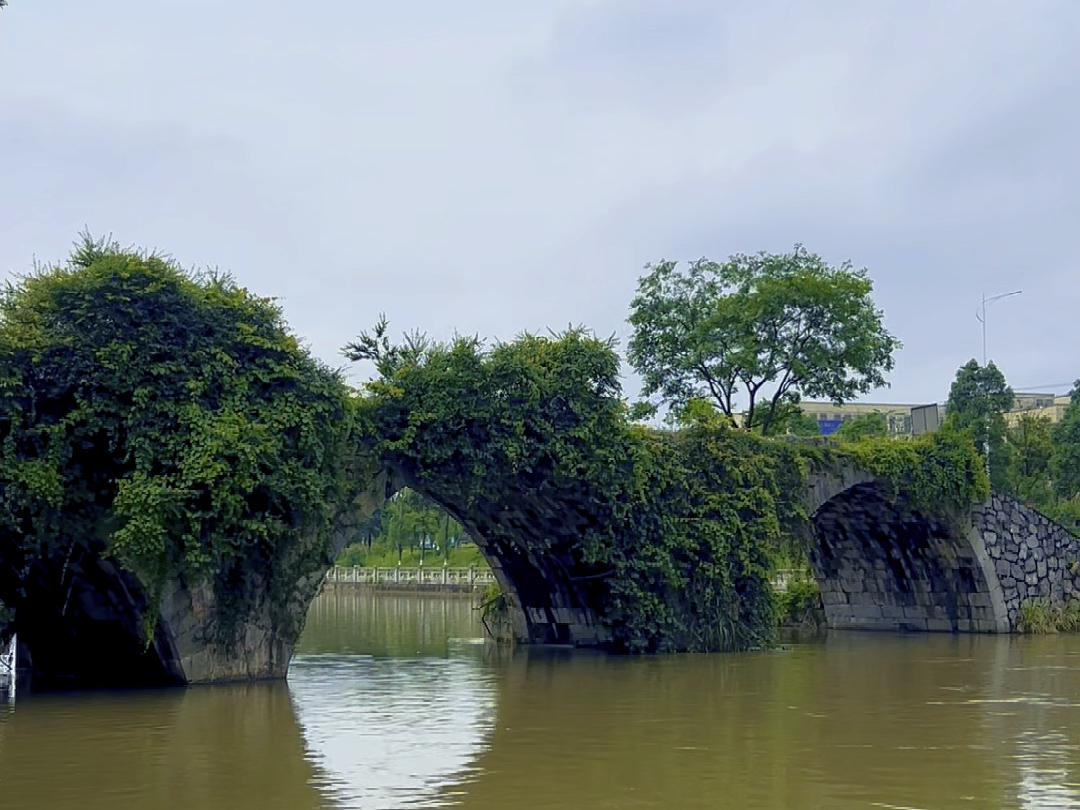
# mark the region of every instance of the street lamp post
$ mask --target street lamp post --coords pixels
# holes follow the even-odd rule
[[[987,363],[986,320],[986,313],[987,305],[995,301],[1008,297],[1021,294],[1023,290],[1018,290],[1010,292],[995,295],[988,298],[983,292],[981,306],[981,314],[977,309],[976,316],[982,326],[982,354],[983,366],[985,367]]]
[[[986,319],[987,305],[1001,299],[1021,294],[1023,290],[1018,290],[987,297],[983,292],[981,304],[981,312],[977,309],[976,316],[982,325],[982,364],[984,369],[987,364]],[[989,411],[986,415],[987,424],[983,427],[985,431],[984,444],[984,453],[986,464],[986,471],[989,480],[991,470],[990,459],[989,432]]]

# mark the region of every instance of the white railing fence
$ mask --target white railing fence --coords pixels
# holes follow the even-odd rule
[[[427,566],[407,567],[396,566],[392,567],[332,567],[327,573],[326,582],[336,584],[379,585],[418,585],[466,587],[470,589],[483,588],[495,582],[494,574],[487,568],[469,567]],[[790,582],[804,580],[807,575],[801,570],[779,570],[774,573],[773,586],[778,591],[786,591]]]
[[[394,566],[396,567],[332,567],[327,573],[327,583],[339,584],[378,585],[417,585],[462,587],[472,589],[483,588],[494,582],[495,578],[490,569],[473,567],[426,566],[408,567]]]

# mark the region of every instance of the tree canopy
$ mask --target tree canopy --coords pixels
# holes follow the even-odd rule
[[[282,548],[311,546],[312,555],[326,555],[321,543],[301,543],[302,536],[322,537],[342,487],[342,471],[351,454],[352,399],[339,375],[312,358],[289,331],[275,302],[242,289],[229,276],[188,273],[170,260],[84,237],[66,264],[44,267],[7,285],[0,298],[0,535],[7,548],[19,548],[25,562],[71,554],[73,543],[89,553],[95,543],[137,573],[151,592],[168,574],[209,572],[226,578],[246,561],[264,570]]]
[[[406,487],[390,498],[367,520],[357,528],[350,542],[336,560],[336,566],[380,566],[400,564],[404,559],[422,563],[427,557],[437,562],[444,561],[453,565],[469,564],[488,565],[484,559],[474,547],[466,554],[458,553],[459,546],[470,541],[463,527],[443,509],[417,491]]]
[[[1070,394],[1070,403],[1066,409],[1062,419],[1052,430],[1054,445],[1051,458],[1051,466],[1054,478],[1054,488],[1059,497],[1069,500],[1080,500],[1080,380],[1077,380]]]
[[[842,422],[835,435],[840,439],[849,440],[872,437],[884,437],[888,435],[888,427],[886,416],[879,412],[871,412],[857,415],[850,419]]]
[[[1007,429],[1006,438],[1010,451],[1008,457],[1011,463],[1008,473],[1008,487],[1017,497],[1029,502],[1044,504],[1052,498],[1050,465],[1054,450],[1051,421],[1049,417],[1023,413],[1018,416],[1016,423]]]
[[[958,369],[951,387],[946,407],[946,417],[954,428],[966,431],[972,438],[979,452],[985,457],[989,454],[989,467],[992,486],[1002,488],[1008,486],[1009,448],[1006,444],[1006,426],[1003,413],[1011,408],[1014,401],[1014,394],[1002,373],[993,362],[984,367],[973,359]]]
[[[683,267],[669,260],[646,266],[646,274],[640,277],[628,320],[634,330],[627,349],[630,365],[642,376],[644,397],[658,395],[662,404],[681,409],[692,398],[706,398],[734,423],[738,412],[745,411],[746,426],[773,433],[783,405],[807,397],[826,398],[838,404],[887,384],[884,374],[893,368],[893,353],[901,344],[883,326],[883,315],[870,298],[873,287],[866,270],[855,270],[849,261],[835,268],[798,244],[790,254],[733,255],[723,264],[702,258]]]

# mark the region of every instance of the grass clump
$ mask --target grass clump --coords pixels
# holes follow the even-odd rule
[[[1063,603],[1054,603],[1047,599],[1030,599],[1021,604],[1020,628],[1022,632],[1034,634],[1052,634],[1062,632],[1080,632],[1080,599],[1072,598]]]

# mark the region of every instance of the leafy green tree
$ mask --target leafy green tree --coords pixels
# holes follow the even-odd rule
[[[838,404],[886,384],[884,374],[893,368],[893,354],[901,343],[883,327],[883,315],[870,298],[873,286],[865,270],[855,270],[849,262],[834,268],[798,244],[790,254],[733,255],[723,264],[701,258],[683,269],[670,260],[647,266],[632,303],[629,321],[634,331],[628,345],[628,361],[643,379],[643,397],[658,395],[662,403],[679,410],[692,398],[706,398],[734,424],[739,410],[746,413],[744,425],[767,434],[777,432],[785,404],[797,403],[802,396],[828,398]]]
[[[821,436],[821,431],[816,419],[793,403],[785,403],[778,410],[774,420],[775,428],[772,433],[808,437]]]
[[[1008,487],[1011,448],[1006,444],[1006,425],[1003,413],[1012,407],[1014,395],[1003,374],[993,362],[984,367],[973,359],[957,370],[946,406],[946,418],[954,428],[965,431],[970,435],[981,455],[988,460],[991,486],[1004,489]]]
[[[353,541],[343,550],[335,564],[343,566],[365,565],[369,559],[379,560],[382,566],[388,558],[393,557],[393,562],[403,562],[406,551],[411,559],[420,562],[431,556],[447,561],[451,558],[452,549],[468,536],[461,524],[437,504],[420,492],[410,488],[406,488],[395,494],[371,519],[357,528]],[[454,556],[475,560],[478,553]]]
[[[1051,459],[1051,466],[1055,491],[1062,499],[1073,500],[1080,498],[1080,380],[1077,380],[1070,394],[1071,400],[1060,422],[1055,425],[1051,433],[1054,446]]]
[[[1054,499],[1051,487],[1050,463],[1054,447],[1052,439],[1051,420],[1047,417],[1024,413],[1020,415],[1016,424],[1008,428],[1006,436],[1010,449],[1009,488],[1017,497],[1042,506]]]
[[[888,427],[885,415],[879,412],[872,412],[857,415],[842,422],[835,435],[842,440],[857,440],[863,438],[883,437],[888,435]]]

